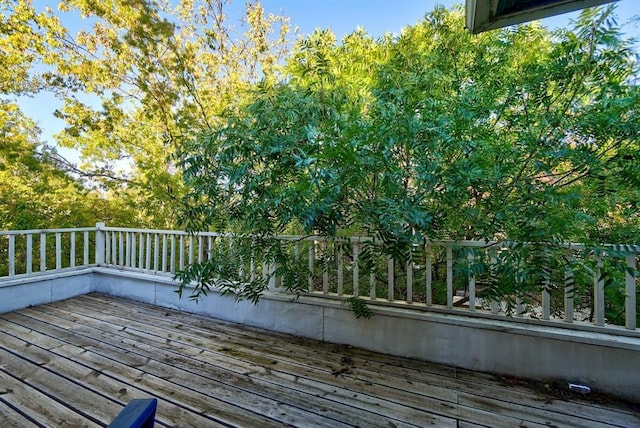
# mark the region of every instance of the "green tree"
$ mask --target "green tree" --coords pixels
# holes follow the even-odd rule
[[[4,65],[0,69],[0,177],[0,229],[28,229],[48,227],[74,227],[92,225],[99,220],[131,218],[132,210],[118,204],[108,195],[88,190],[84,183],[71,176],[59,163],[57,154],[40,141],[40,128],[21,111],[16,99],[20,96],[30,96],[47,87],[53,75],[41,65],[50,44],[48,37],[59,33],[61,28],[57,20],[43,13],[37,14],[27,1],[10,2],[2,0],[0,6],[0,61]]]
[[[262,76],[274,73],[274,67],[287,46],[288,22],[284,17],[267,14],[259,3],[248,3],[238,25],[226,17],[229,2],[225,0],[168,2],[151,0],[119,1],[107,3],[82,0],[65,0],[60,3],[57,11],[49,10],[42,15],[55,22],[64,22],[68,17],[84,19],[80,31],[75,35],[59,26],[52,29],[40,26],[36,19],[29,18],[25,25],[46,41],[46,53],[40,55],[52,73],[47,86],[63,99],[65,105],[55,113],[66,122],[66,128],[56,137],[59,145],[80,150],[83,162],[79,165],[65,164],[67,169],[91,180],[138,209],[140,218],[148,224],[167,227],[176,225],[174,213],[183,193],[183,184],[171,159],[176,147],[185,139],[192,139],[197,132],[217,127],[221,122],[222,111],[239,103],[250,84]]]
[[[189,191],[184,219],[191,231],[213,228],[261,237],[266,257],[277,258],[285,277],[287,264],[272,237],[279,233],[291,231],[334,238],[348,234],[366,234],[377,238],[382,252],[406,261],[413,244],[425,238],[489,239],[543,242],[580,241],[638,241],[640,218],[638,214],[639,91],[635,81],[638,61],[630,43],[623,39],[613,15],[613,8],[586,10],[572,29],[551,33],[535,24],[472,36],[464,30],[462,11],[437,8],[420,23],[405,29],[400,37],[375,40],[358,31],[337,44],[331,32],[318,32],[297,44],[280,80],[265,79],[256,85],[251,101],[229,111],[227,123],[190,141],[179,155]],[[206,277],[204,266],[195,265],[183,273],[183,280]],[[236,292],[255,299],[265,283],[249,284]],[[295,276],[284,285],[300,288]],[[534,250],[526,260],[544,257]],[[531,286],[540,287],[540,278],[531,278]],[[557,253],[544,256],[548,262]]]

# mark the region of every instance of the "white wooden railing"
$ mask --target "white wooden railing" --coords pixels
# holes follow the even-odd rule
[[[513,309],[504,300],[494,301],[481,296],[484,287],[469,269],[460,269],[473,263],[475,258],[484,258],[494,264],[499,262],[500,254],[512,250],[508,243],[468,241],[427,241],[414,247],[411,258],[402,266],[390,256],[376,255],[373,269],[365,275],[362,263],[362,253],[371,242],[370,238],[359,237],[343,238],[340,242],[328,241],[321,237],[280,236],[291,257],[299,261],[307,278],[306,295],[341,300],[356,296],[373,305],[397,306],[425,311],[464,314],[479,317],[514,319],[535,319],[567,325],[588,323],[597,327],[609,327],[612,321],[606,317],[605,305],[621,307],[621,312],[616,324],[623,324],[627,330],[636,330],[639,246],[608,246],[611,250],[588,255],[594,269],[580,271],[564,268],[563,277],[570,286],[552,290],[542,286],[540,295],[516,296]],[[216,248],[231,248],[242,240],[249,243],[252,238],[212,232],[189,234],[183,231],[108,227],[99,222],[95,227],[63,229],[11,231],[0,231],[0,253],[1,281],[48,271],[58,271],[100,265],[124,270],[171,276],[192,263],[205,261]],[[270,289],[279,291],[280,279],[272,276],[275,266],[252,258],[238,262],[237,269],[249,278],[269,278]],[[606,286],[619,301],[607,301],[604,279],[601,274],[602,268],[614,258],[620,261],[625,269]],[[586,248],[576,244],[565,245],[568,256]],[[592,285],[584,287],[585,277],[589,277]],[[584,286],[577,288],[578,278]]]
[[[17,277],[50,271],[57,271],[85,267],[91,265],[97,258],[95,248],[96,227],[87,227],[83,228],[47,229],[8,231],[0,231],[2,242],[0,249],[0,271],[4,279]]]

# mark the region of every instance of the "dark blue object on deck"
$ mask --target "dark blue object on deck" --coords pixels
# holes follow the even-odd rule
[[[154,399],[135,399],[130,401],[125,407],[108,426],[108,428],[153,428],[154,426],[157,403],[157,399],[153,398]]]

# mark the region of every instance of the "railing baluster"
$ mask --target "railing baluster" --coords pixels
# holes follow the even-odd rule
[[[171,273],[175,273],[176,252],[175,249],[175,236],[173,233],[171,236],[170,262],[170,271]]]
[[[125,236],[125,266],[131,266],[131,246],[130,242],[131,238],[131,233],[126,231]]]
[[[313,292],[314,286],[313,282],[314,282],[313,274],[314,270],[315,260],[315,243],[314,239],[309,241],[308,254],[308,291]]]
[[[626,294],[625,299],[625,324],[627,329],[632,330],[636,330],[636,255],[632,253],[626,256],[626,262],[625,283]]]
[[[343,277],[344,273],[344,269],[343,256],[344,258],[343,249],[343,242],[337,242],[338,247],[337,256],[338,260],[337,261],[337,291],[339,296],[342,296],[344,293],[344,279]]]
[[[8,253],[9,273],[8,271],[9,276],[14,276],[15,274],[15,235],[8,235]]]
[[[256,281],[255,280],[256,275],[255,254],[255,245],[254,247],[255,242],[252,237],[251,242],[252,243],[251,248],[250,269],[250,282]]]
[[[407,296],[406,300],[409,304],[413,303],[413,261],[411,252],[410,252],[408,260],[406,264],[406,282]]]
[[[394,290],[395,286],[394,281],[395,280],[394,265],[395,261],[391,255],[387,255],[387,287],[388,285],[387,300],[390,302],[394,301]]]
[[[55,248],[56,266],[55,270],[60,270],[62,267],[62,259],[61,240],[62,236],[60,232],[56,232],[55,235]]]
[[[184,267],[185,259],[185,244],[184,235],[180,235],[179,240],[179,268],[181,271]]]
[[[166,272],[167,270],[167,263],[168,249],[167,234],[163,233],[162,236],[162,272]]]
[[[119,265],[124,267],[125,263],[125,258],[126,258],[124,242],[124,237],[123,232],[119,232],[118,241],[119,239]]]
[[[476,308],[476,280],[475,275],[473,272],[474,255],[470,248],[468,255],[469,276],[468,279],[468,288],[469,310],[471,312],[475,312]]]
[[[374,300],[377,298],[376,293],[376,280],[375,263],[369,276],[370,292],[370,299]]]
[[[159,245],[159,234],[155,232],[154,237],[154,245],[153,266],[153,271],[156,272],[159,270],[159,256],[160,252]]]
[[[544,320],[550,320],[550,295],[549,290],[550,286],[550,282],[549,278],[545,278],[543,286],[542,295],[542,316]]]
[[[516,275],[515,279],[517,288],[516,291],[516,316],[521,318],[524,314],[522,295],[523,295],[522,286],[521,284],[524,282],[523,261],[519,260],[517,268],[518,269],[515,274]]]
[[[453,258],[452,243],[448,242],[446,245],[446,270],[447,292],[447,308],[453,308]]]
[[[26,272],[27,274],[31,274],[33,269],[33,259],[32,261],[33,255],[32,253],[33,249],[33,235],[31,234],[27,234],[26,239],[27,239],[26,244]]]
[[[426,305],[431,306],[432,304],[432,267],[433,269],[432,262],[432,247],[428,243],[425,247],[425,267],[426,287],[425,291],[426,295]]]
[[[204,237],[203,235],[199,235],[198,238],[198,262],[201,263],[203,262],[204,258]]]
[[[83,237],[83,265],[86,266],[89,264],[89,232],[85,230]]]
[[[47,270],[46,261],[46,234],[41,232],[40,237],[40,272],[44,272]]]
[[[138,268],[143,269],[144,269],[145,249],[144,233],[140,233],[139,236],[139,241],[138,262]]]
[[[602,271],[604,264],[601,254],[596,257],[596,269],[594,277],[594,324],[598,326],[604,326],[604,278],[602,278]]]
[[[496,280],[496,273],[497,265],[498,261],[496,253],[491,252],[490,261],[491,265],[490,270],[491,280],[494,281]],[[500,310],[500,303],[493,298],[491,300],[491,311],[493,315],[498,315]]]
[[[106,231],[104,232],[105,236],[105,263],[110,265],[111,261],[111,241],[110,236],[113,232]]]
[[[328,294],[329,290],[329,281],[328,260],[327,254],[328,252],[328,242],[324,240],[323,253],[323,294]]]
[[[353,245],[353,264],[352,273],[353,279],[353,294],[354,298],[359,296],[359,244],[355,243]]]
[[[238,261],[239,265],[238,270],[238,277],[240,278],[244,278],[245,271],[244,266],[244,258],[242,254],[242,252],[239,253]],[[276,286],[279,287],[281,286],[281,281],[277,281]],[[242,242],[242,239],[243,238],[239,237],[236,242]],[[241,247],[241,244],[237,244],[235,245],[240,245]]]
[[[276,271],[276,266],[275,264],[272,260],[268,265],[268,290],[273,291],[277,290],[278,286],[275,273]]]
[[[519,295],[520,292],[518,290],[518,294],[516,297],[516,316],[519,317],[523,317],[524,313],[523,300],[520,294]]]
[[[111,253],[112,251],[111,257],[111,261],[115,266],[117,263],[117,232],[113,231],[115,232],[111,232]]]
[[[131,262],[130,266],[133,268],[137,267],[137,257],[138,239],[138,235],[136,232],[132,232],[131,241]]]
[[[151,271],[151,234],[147,232],[146,237],[146,249],[145,260],[145,264],[144,268],[149,271],[150,269]]]
[[[75,262],[76,254],[76,236],[75,232],[71,232],[70,235],[70,252],[69,263],[70,267],[75,267],[76,265],[76,260]]]
[[[570,266],[565,266],[565,276],[564,283],[565,281],[564,294],[564,303],[565,317],[564,321],[568,323],[572,323],[574,316],[574,275],[573,271]]]
[[[193,235],[190,235],[189,238],[189,265],[192,265],[194,262],[194,242]]]

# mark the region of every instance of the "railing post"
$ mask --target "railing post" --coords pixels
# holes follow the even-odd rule
[[[104,263],[105,249],[105,232],[104,230],[105,226],[105,222],[96,222],[96,235],[95,258],[95,264],[99,265]]]

